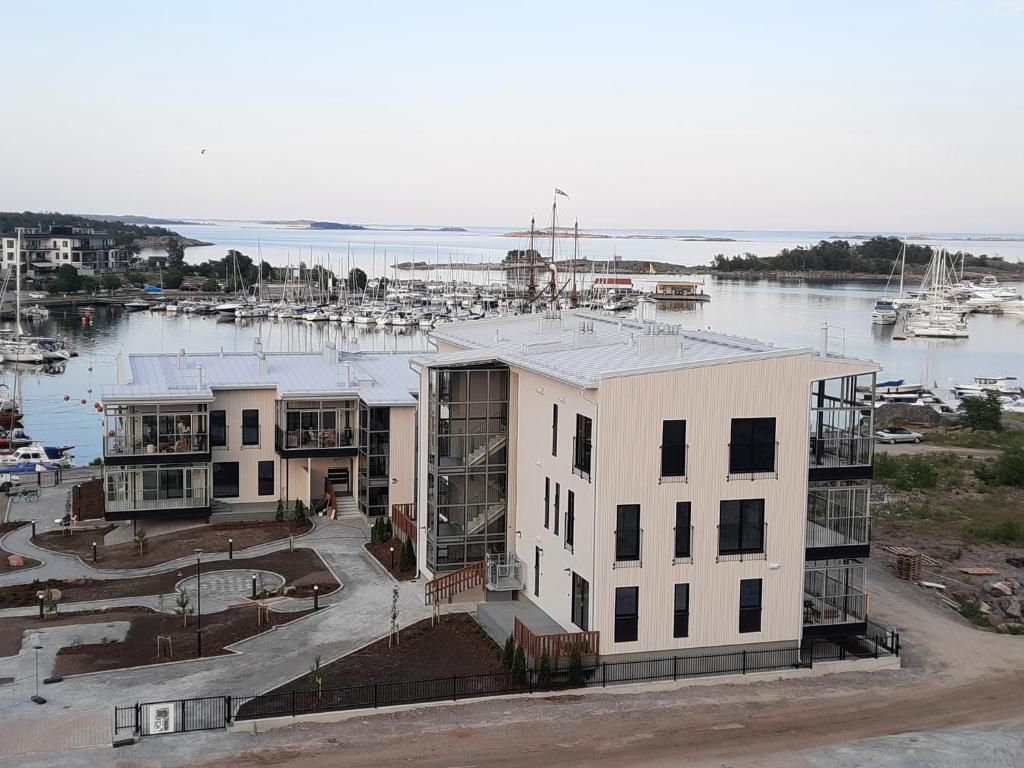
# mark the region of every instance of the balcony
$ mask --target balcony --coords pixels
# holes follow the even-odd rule
[[[811,484],[808,497],[808,517],[805,535],[806,560],[824,560],[848,557],[867,557],[870,553],[870,517],[869,506],[870,484],[865,481],[855,481],[851,483],[836,482]]]
[[[873,453],[873,409],[870,403],[859,400],[859,394],[874,392],[873,374],[818,381],[812,384],[810,406],[809,465],[810,480],[849,479],[870,478]]]
[[[138,517],[198,517],[208,515],[211,497],[209,464],[200,464],[189,466],[160,464],[135,467],[106,467],[104,473],[105,501],[105,515],[107,519],[130,519]]]
[[[807,562],[805,569],[803,609],[804,636],[863,632],[867,619],[868,598],[865,589],[865,579],[866,565],[862,559],[836,559]]]
[[[135,407],[123,407],[115,406],[107,409],[106,414],[107,431],[104,437],[104,458],[106,463],[116,465],[186,463],[209,461],[211,456],[207,422],[207,412],[203,411],[162,411],[159,406],[143,407],[153,409],[146,412]]]
[[[339,401],[283,401],[278,405],[277,424],[275,431],[275,449],[280,456],[288,458],[327,456],[355,456],[357,451],[357,417],[355,400]]]
[[[105,502],[106,519],[122,519],[147,516],[152,517],[169,516],[199,516],[209,511],[210,497],[207,489],[193,489],[186,495],[172,496],[156,491],[138,491],[125,494],[107,495]],[[167,515],[146,515],[134,514],[139,512],[148,513],[159,512]]]

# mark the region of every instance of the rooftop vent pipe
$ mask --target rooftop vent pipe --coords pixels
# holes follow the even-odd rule
[[[178,353],[177,358],[177,367],[180,369],[184,369],[186,366],[186,356],[185,349],[181,348]]]
[[[268,365],[265,353],[261,351],[257,353],[257,361],[258,373],[261,377],[267,375],[268,369]]]
[[[197,390],[202,391],[204,387],[204,370],[201,364],[197,366]]]

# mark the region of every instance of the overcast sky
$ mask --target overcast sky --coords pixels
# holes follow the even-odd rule
[[[583,222],[589,226],[1024,232],[1024,0],[840,2],[485,2],[108,2],[4,3],[0,208],[218,218],[314,218],[365,223],[518,224],[547,205],[553,185],[568,191]]]

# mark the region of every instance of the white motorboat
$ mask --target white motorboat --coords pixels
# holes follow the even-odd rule
[[[39,305],[34,305],[22,308],[21,312],[21,316],[27,319],[33,320],[36,319],[45,319],[49,317],[50,313],[48,309]]]
[[[358,310],[353,319],[353,322],[358,325],[373,325],[377,323],[377,318],[372,313],[367,310]]]
[[[46,446],[36,443],[20,447],[11,453],[0,458],[0,465],[7,466],[23,464],[43,465],[53,467],[71,467],[74,457],[68,453],[74,446]]]
[[[143,311],[150,308],[150,303],[142,300],[133,300],[128,302],[124,305],[124,309],[128,312],[134,312]]]
[[[226,302],[216,306],[216,312],[221,315],[235,317],[237,310],[241,309],[244,305],[237,302]]]
[[[969,396],[979,396],[991,392],[1005,396],[1021,396],[1024,392],[1015,376],[990,376],[988,377],[975,377],[972,383],[954,384],[954,392],[958,397]]]
[[[34,344],[18,341],[8,340],[6,341],[0,341],[0,355],[2,355],[4,362],[25,363],[42,363],[46,359],[38,346]]]
[[[872,312],[872,323],[879,325],[891,325],[896,323],[897,317],[896,309],[893,301],[886,298],[880,298],[876,300],[874,308]]]

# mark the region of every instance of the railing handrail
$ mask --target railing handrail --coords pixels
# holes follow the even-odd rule
[[[582,656],[600,656],[599,634],[597,630],[563,633],[537,634],[517,616],[514,620],[513,634],[517,644],[522,646],[527,657],[536,662],[546,653],[553,661],[568,655],[574,650],[578,650]]]
[[[466,565],[460,569],[436,577],[425,583],[425,601],[428,605],[433,604],[444,598],[450,598],[461,592],[483,584],[485,576],[483,560]]]

